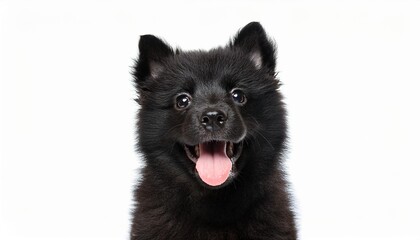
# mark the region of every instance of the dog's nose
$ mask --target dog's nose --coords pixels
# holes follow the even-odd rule
[[[222,111],[218,110],[208,110],[203,113],[201,117],[201,123],[204,128],[209,131],[217,131],[221,129],[224,125],[227,119],[227,115]]]

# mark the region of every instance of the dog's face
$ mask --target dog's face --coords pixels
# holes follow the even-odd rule
[[[198,51],[188,52],[174,51],[161,40],[151,35],[142,36],[139,43],[140,55],[134,74],[140,95],[139,102],[141,106],[139,128],[140,146],[149,165],[159,168],[169,168],[165,173],[179,176],[178,172],[186,172],[204,186],[211,188],[219,188],[229,184],[246,164],[247,159],[257,151],[264,151],[266,145],[277,144],[269,142],[270,126],[280,125],[269,121],[284,121],[277,81],[274,77],[275,62],[273,45],[267,38],[263,29],[258,23],[250,23],[240,31],[228,47],[215,49],[205,52]],[[252,146],[253,150],[249,149],[253,143],[261,146]],[[190,178],[183,176],[183,180]],[[276,132],[276,128],[270,130]]]

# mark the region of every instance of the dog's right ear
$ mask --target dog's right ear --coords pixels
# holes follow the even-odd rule
[[[134,73],[135,81],[139,89],[143,89],[145,88],[144,84],[148,78],[157,78],[162,71],[164,71],[164,63],[168,57],[173,56],[174,52],[170,46],[160,39],[152,35],[142,35],[138,45],[140,54],[135,66]]]

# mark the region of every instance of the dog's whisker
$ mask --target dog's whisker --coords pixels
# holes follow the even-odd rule
[[[166,135],[170,133],[170,132],[174,130],[178,127],[182,126],[183,124],[184,123],[179,123],[181,124],[178,124],[169,129],[165,134]]]
[[[273,146],[259,129],[260,124],[256,118],[252,116],[247,116],[249,117],[255,122],[256,126],[253,130],[255,131],[255,133],[259,134],[269,145],[272,149],[272,150],[276,150],[275,149]],[[256,140],[256,142],[260,142],[258,141]]]

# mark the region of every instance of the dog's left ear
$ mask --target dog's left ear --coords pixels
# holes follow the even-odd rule
[[[241,29],[233,40],[234,41],[230,44],[231,48],[237,48],[241,49],[244,53],[248,55],[250,59],[255,65],[257,69],[266,68],[269,72],[269,74],[274,75],[275,73],[275,54],[276,56],[274,45],[267,37],[265,31],[259,22],[251,22]]]

